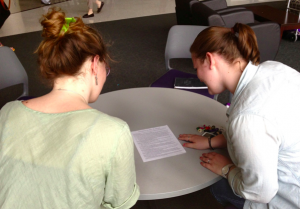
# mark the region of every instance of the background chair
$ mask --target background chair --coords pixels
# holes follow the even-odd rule
[[[166,73],[150,85],[150,87],[170,88],[174,88],[174,82],[176,77],[183,78],[198,78],[196,74],[194,74],[188,73],[173,69],[172,69]],[[217,99],[217,96],[211,95],[209,94],[208,89],[181,89],[188,91],[200,94],[207,97]]]
[[[24,100],[25,100],[33,97],[28,96],[28,77],[26,72],[16,55],[9,47],[4,46],[0,48],[0,90],[6,88],[16,85],[21,84],[23,84],[23,90],[20,96],[15,99]]]
[[[254,23],[254,17],[253,12],[244,8],[226,9],[218,10],[214,10],[204,3],[206,2],[191,1],[190,6],[191,13],[193,17],[194,23],[197,25],[216,26],[229,27],[233,27],[236,22],[243,23],[243,24]]]
[[[280,25],[274,22],[263,22],[261,23],[254,23],[248,24],[252,29],[254,31],[257,38],[258,47],[260,52],[260,63],[261,63],[268,60],[274,60],[277,54],[279,47],[281,39],[280,34]]]
[[[214,10],[219,13],[220,12],[234,12],[232,11],[247,9],[244,7],[238,6],[234,6],[228,7],[227,2],[226,0],[203,0],[205,1],[201,1],[201,3],[207,6],[213,10]],[[190,8],[192,4],[200,2],[197,0],[193,0],[189,2]]]
[[[170,65],[170,60],[176,58],[191,58],[190,47],[199,33],[206,28],[208,27],[206,26],[194,26],[184,25],[180,26],[176,25],[169,30],[166,46],[165,51],[165,63],[167,71],[172,69]]]
[[[178,25],[195,25],[192,14],[190,10],[190,4],[197,2],[199,1],[197,0],[175,0],[175,4],[176,4],[175,8],[176,12],[177,22]],[[204,4],[214,10],[222,10],[233,11],[237,9],[245,9],[245,7],[238,6],[228,7],[227,4],[226,0],[203,0],[205,1],[200,1]]]
[[[168,36],[165,51],[165,61],[166,69],[169,71],[157,80],[150,85],[150,87],[155,87],[174,88],[174,82],[176,77],[187,78],[197,78],[197,75],[195,74],[188,73],[177,70],[171,68],[170,63],[170,59],[181,58],[191,58],[191,54],[189,49],[196,37],[203,29],[207,28],[207,26],[178,26],[176,25],[171,28],[168,34]],[[200,94],[214,99],[214,96],[209,94],[207,89],[183,89],[185,90]]]

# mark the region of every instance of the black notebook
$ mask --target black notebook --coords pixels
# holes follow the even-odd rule
[[[184,89],[207,89],[207,86],[197,78],[177,78],[179,77],[175,78],[174,88],[175,86],[175,88]]]

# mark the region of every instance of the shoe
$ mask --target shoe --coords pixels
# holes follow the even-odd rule
[[[104,2],[101,1],[101,6],[97,9],[97,13],[100,13],[101,10],[104,5]]]
[[[48,5],[52,4],[51,3],[51,1],[49,0],[41,0],[42,3]]]
[[[83,18],[87,18],[94,17],[94,13],[93,13],[89,15],[87,14],[83,15]]]

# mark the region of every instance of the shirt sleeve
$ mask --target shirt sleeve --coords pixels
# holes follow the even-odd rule
[[[277,136],[276,135],[277,132],[272,123],[262,117],[254,115],[240,115],[229,124],[227,146],[231,157],[234,163],[237,167],[230,172],[228,177],[228,181],[235,194],[253,202],[268,203],[276,194],[278,190],[278,183],[277,170],[279,146],[280,144]]]
[[[132,137],[128,125],[126,125],[118,141],[118,144],[111,160],[110,170],[107,176],[106,180],[106,184],[104,198],[102,204],[105,208],[114,209],[112,208],[123,209],[127,209],[131,207],[135,204],[138,199],[139,195],[139,188],[136,182],[136,178],[134,156],[134,147]]]

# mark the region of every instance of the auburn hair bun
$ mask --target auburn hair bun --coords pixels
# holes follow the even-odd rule
[[[88,60],[92,60],[95,56],[99,55],[99,61],[107,64],[110,59],[106,47],[102,38],[98,31],[84,24],[81,18],[75,18],[77,22],[71,22],[68,27],[67,25],[68,31],[62,30],[63,26],[66,25],[66,14],[59,8],[54,7],[49,9],[47,14],[43,15],[40,21],[43,28],[42,36],[45,38],[40,44],[36,52],[38,55],[38,62],[41,76],[45,78],[53,85],[55,79],[61,76],[76,76],[81,75],[83,64]]]
[[[60,10],[62,9],[53,7],[49,9],[47,14],[42,16],[41,21],[40,19],[41,24],[43,27],[42,36],[46,38],[55,38],[60,36],[62,28],[65,23],[65,13]]]

